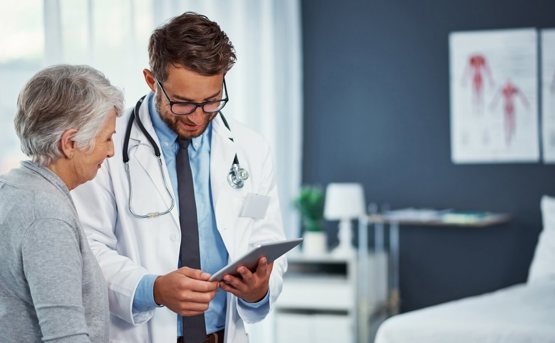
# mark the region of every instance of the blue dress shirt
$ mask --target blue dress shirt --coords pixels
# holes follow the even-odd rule
[[[210,186],[210,161],[212,126],[211,122],[201,136],[193,138],[188,148],[189,159],[193,177],[194,188],[199,234],[201,269],[208,273],[213,274],[227,264],[228,258],[228,253],[224,243],[217,229]],[[152,92],[147,98],[151,120],[161,145],[174,194],[178,194],[176,168],[176,155],[179,148],[177,141],[177,135],[161,118],[154,105],[154,96]],[[208,309],[205,313],[206,333],[217,332],[225,327],[226,297],[224,290],[218,289],[216,296],[210,303]],[[140,282],[133,301],[133,312],[149,311],[156,306],[153,295],[153,286],[157,275],[146,275]],[[269,304],[269,297],[267,293],[265,298],[256,303],[247,303],[240,299],[241,305],[255,309]],[[182,336],[182,320],[178,315],[178,336]],[[175,207],[179,207],[179,199],[175,196]],[[176,261],[176,265],[180,266],[180,261]]]

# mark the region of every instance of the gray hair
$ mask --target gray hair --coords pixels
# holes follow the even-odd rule
[[[114,109],[119,117],[123,108],[123,93],[111,84],[107,78],[99,71],[87,65],[56,65],[41,70],[29,80],[20,93],[17,101],[18,109],[14,122],[17,134],[20,140],[22,151],[34,161],[41,165],[46,166],[62,156],[59,144],[63,132],[69,129],[78,129],[73,139],[80,150],[94,149],[95,138],[102,126],[108,114]]]

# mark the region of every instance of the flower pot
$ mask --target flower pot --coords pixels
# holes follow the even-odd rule
[[[315,231],[305,231],[303,237],[304,237],[303,246],[303,254],[307,256],[319,256],[327,254],[327,236],[325,232],[321,231],[313,232]]]

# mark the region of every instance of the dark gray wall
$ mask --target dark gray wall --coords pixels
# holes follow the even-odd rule
[[[555,2],[551,0],[502,1],[498,0],[406,1],[397,0],[364,1],[303,0],[302,5],[304,84],[304,116],[303,179],[304,184],[325,184],[329,182],[356,181],[364,184],[368,202],[388,203],[391,208],[416,207],[453,208],[463,210],[486,210],[511,213],[514,217],[510,224],[484,229],[438,228],[404,228],[401,232],[401,274],[402,310],[406,311],[492,290],[525,281],[541,225],[539,202],[542,194],[555,194],[555,167],[536,163],[518,164],[454,165],[450,159],[448,34],[452,31],[532,27],[540,28],[555,27]]]

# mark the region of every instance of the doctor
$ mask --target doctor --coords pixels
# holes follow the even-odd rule
[[[96,179],[76,189],[72,194],[91,247],[103,271],[108,287],[111,317],[111,342],[248,342],[244,324],[263,320],[281,291],[282,276],[286,269],[286,260],[282,258],[269,264],[263,256],[253,272],[240,266],[238,276],[226,275],[222,282],[208,281],[210,275],[245,253],[258,243],[284,239],[277,191],[270,150],[260,136],[223,115],[221,111],[230,99],[224,77],[235,62],[234,48],[226,35],[216,23],[201,15],[188,12],[173,19],[153,32],[149,44],[150,69],[143,70],[145,80],[152,92],[138,102],[134,108],[117,121],[117,133],[114,137],[115,157],[103,164]]]

